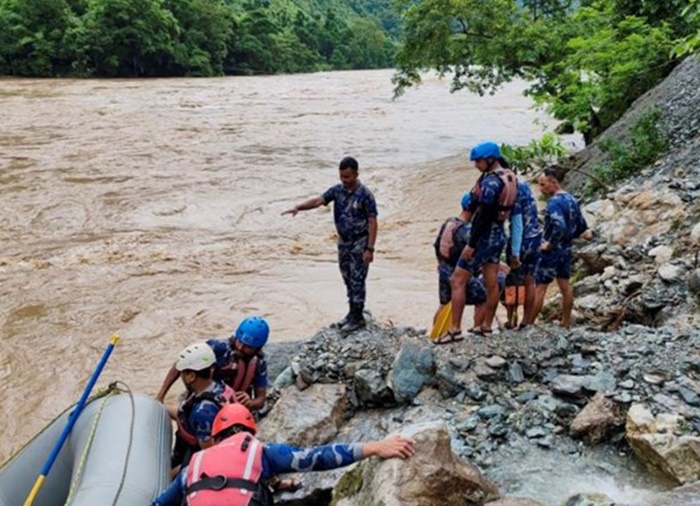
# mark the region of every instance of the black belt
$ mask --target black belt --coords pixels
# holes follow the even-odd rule
[[[211,477],[205,476],[200,480],[187,487],[186,491],[186,495],[203,490],[213,490],[217,491],[227,488],[231,488],[244,489],[253,492],[258,489],[258,485],[252,481],[243,479],[226,477],[222,475]]]

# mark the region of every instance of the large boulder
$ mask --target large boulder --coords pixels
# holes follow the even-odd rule
[[[287,387],[282,390],[280,398],[268,415],[260,423],[258,436],[263,440],[272,442],[276,441],[283,442],[300,447],[307,447],[326,443],[337,433],[342,421],[346,403],[346,389],[344,384],[315,384],[302,391],[293,386]]]
[[[397,354],[388,377],[388,383],[397,401],[409,403],[432,379],[435,366],[433,349],[414,340],[404,339],[398,354]]]
[[[604,494],[596,493],[587,493],[583,494],[578,494],[568,499],[563,506],[616,506],[616,503]]]
[[[620,414],[618,406],[612,400],[608,398],[602,393],[597,393],[574,419],[570,427],[570,432],[573,437],[585,437],[589,440],[591,444],[596,444],[604,439],[610,430],[623,424],[624,420]]]
[[[477,468],[456,456],[451,449],[449,430],[444,422],[428,422],[409,426],[402,430],[402,434],[414,438],[416,442],[416,453],[408,460],[392,459],[387,460],[373,459],[364,462],[344,475],[334,490],[332,505],[337,506],[479,506],[499,497],[495,485],[486,479]]]
[[[644,406],[640,404],[635,404],[628,410],[626,425],[626,436],[629,443],[636,455],[651,472],[668,477],[680,484],[685,484],[700,480],[700,438],[696,436],[683,435],[680,427],[681,417],[677,415],[665,414],[654,415]]]

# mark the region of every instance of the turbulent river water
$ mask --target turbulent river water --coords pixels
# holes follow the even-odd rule
[[[179,348],[201,338],[229,335],[243,315],[262,314],[271,321],[273,341],[305,338],[346,312],[344,288],[336,266],[332,215],[327,208],[282,218],[280,212],[336,183],[338,161],[347,154],[360,161],[361,178],[375,193],[380,211],[376,259],[368,280],[368,307],[378,320],[427,327],[437,302],[437,281],[431,244],[441,220],[457,212],[460,194],[471,186],[477,172],[466,159],[467,148],[482,139],[522,144],[539,135],[552,121],[522,96],[523,83],[513,83],[492,97],[448,93],[448,82],[430,77],[422,87],[393,102],[389,70],[262,77],[137,80],[0,80],[0,431],[0,463],[77,397],[111,335],[118,332],[122,338],[99,383],[121,378],[135,390],[154,393]]]

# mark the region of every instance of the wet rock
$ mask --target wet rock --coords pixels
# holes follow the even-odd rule
[[[477,411],[478,416],[483,419],[490,419],[494,417],[500,417],[506,413],[506,409],[502,406],[497,404],[492,404],[494,405],[485,406],[481,408]]]
[[[506,496],[496,501],[486,503],[486,506],[546,506],[545,504],[535,500],[527,498],[523,498],[511,496]]]
[[[481,388],[478,383],[471,383],[466,386],[465,392],[467,396],[471,399],[478,402],[482,401],[486,398],[486,394]]]
[[[593,376],[586,376],[587,380],[584,384],[584,388],[589,391],[596,392],[611,392],[615,390],[616,384],[616,379],[614,375],[606,371],[602,371]]]
[[[693,227],[690,234],[690,238],[693,244],[698,245],[700,245],[700,221],[693,226]]]
[[[437,383],[438,389],[444,399],[454,397],[464,390],[464,386],[452,368],[446,364],[441,364],[438,368],[435,378]]]
[[[519,362],[516,361],[509,364],[508,373],[508,380],[512,383],[518,384],[522,383],[525,379],[524,374],[522,367]]]
[[[531,391],[527,391],[520,394],[516,397],[516,400],[522,404],[524,404],[533,400],[537,398],[537,394],[536,393]]]
[[[570,434],[574,437],[586,437],[591,444],[596,444],[604,440],[610,430],[623,424],[624,420],[620,414],[619,409],[613,401],[607,398],[601,393],[597,393],[577,416],[573,421],[570,427]]]
[[[484,478],[479,470],[456,456],[451,450],[449,430],[443,421],[408,426],[400,432],[416,440],[416,453],[408,460],[392,459],[388,460],[372,459],[364,461],[343,476],[333,492],[333,505],[338,506],[423,506],[427,504],[444,504],[481,505],[498,497],[498,492],[494,484]]]
[[[660,266],[658,270],[658,275],[663,281],[671,283],[680,280],[683,274],[684,269],[680,266],[669,263],[667,263]]]
[[[682,398],[685,403],[691,406],[700,406],[700,396],[690,389],[685,387],[679,387],[678,392]]]
[[[649,256],[655,259],[656,263],[660,265],[668,262],[673,256],[674,249],[666,245],[660,245],[649,250]]]
[[[695,483],[679,487],[678,487],[668,492],[663,493],[656,496],[648,506],[698,506],[700,503],[700,482]]]
[[[258,435],[262,440],[273,441],[283,441],[295,446],[306,447],[322,444],[330,440],[338,431],[341,424],[346,404],[346,389],[344,384],[316,384],[301,392],[293,386],[283,389],[281,397],[266,417],[260,422]]]
[[[402,402],[410,402],[432,378],[434,367],[434,359],[433,350],[414,341],[403,340],[401,347],[393,363],[388,378],[389,386],[392,390],[397,401]]]
[[[568,499],[563,506],[616,506],[616,503],[604,494],[596,493],[587,493],[583,494],[578,494]]]
[[[644,406],[640,404],[634,404],[628,412],[626,426],[626,438],[636,455],[651,472],[668,477],[680,484],[685,484],[700,480],[700,438],[696,436],[682,435],[676,435],[682,432],[680,426],[681,419],[678,415],[662,414],[655,416]]]
[[[688,282],[688,287],[692,293],[697,295],[700,294],[700,269],[694,269],[688,276],[687,284]]]
[[[393,400],[393,397],[381,373],[374,369],[361,369],[354,374],[356,392],[360,401],[365,404],[382,405]]]
[[[478,378],[487,381],[497,381],[500,377],[500,373],[482,362],[477,364],[474,368],[474,372]]]
[[[499,369],[504,367],[507,365],[507,361],[503,358],[499,356],[494,355],[486,359],[485,362],[487,366],[493,369]]]
[[[552,382],[551,386],[553,393],[571,396],[577,396],[581,395],[585,386],[590,380],[590,378],[586,376],[578,376],[562,374],[556,377]]]

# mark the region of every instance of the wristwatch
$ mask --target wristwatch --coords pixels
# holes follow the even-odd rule
[[[375,249],[376,248],[370,247],[366,247],[365,250],[374,253]]]

